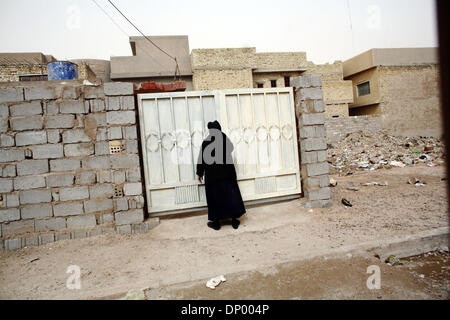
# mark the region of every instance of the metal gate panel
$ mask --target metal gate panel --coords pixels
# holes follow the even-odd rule
[[[234,145],[233,159],[236,167],[239,185],[244,201],[251,201],[300,194],[300,176],[295,114],[292,88],[275,88],[273,89],[248,89],[213,91],[146,94],[138,94],[138,103],[148,209],[151,215],[155,215],[205,207],[206,201],[204,185],[197,182],[195,172],[197,159],[203,139],[208,135],[207,122],[218,120]]]

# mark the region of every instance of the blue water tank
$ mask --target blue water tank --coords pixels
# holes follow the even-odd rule
[[[75,64],[71,62],[57,61],[59,62],[52,62],[47,64],[48,80],[74,80],[78,79],[78,66]]]

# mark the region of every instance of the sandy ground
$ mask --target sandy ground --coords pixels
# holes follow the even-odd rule
[[[303,255],[368,241],[399,238],[422,231],[448,226],[446,182],[441,180],[446,174],[443,166],[431,167],[422,165],[413,167],[386,169],[344,177],[335,177],[339,184],[332,191],[334,204],[332,208],[308,210],[303,207],[304,199],[251,208],[241,220],[241,227],[236,231],[229,225],[223,226],[219,232],[206,228],[206,216],[202,215],[187,218],[162,220],[159,226],[145,234],[135,235],[105,235],[84,239],[59,241],[45,246],[26,248],[15,252],[0,252],[0,299],[66,299],[95,298],[117,295],[132,289],[150,288],[150,292],[167,285],[210,278],[222,274],[229,274],[266,268],[282,263],[296,261]],[[70,290],[66,287],[67,269],[71,265],[78,265],[81,269],[81,290]],[[416,177],[427,184],[424,188],[407,184],[408,177]],[[386,187],[375,186],[366,187],[359,184],[373,181],[389,183]],[[325,287],[323,297],[345,297]],[[359,191],[346,190],[349,181],[358,186]],[[340,203],[343,197],[353,204],[352,208],[345,207]],[[343,270],[341,265],[337,262],[335,270]],[[411,293],[412,298],[427,297]],[[321,261],[320,266],[332,265]]]

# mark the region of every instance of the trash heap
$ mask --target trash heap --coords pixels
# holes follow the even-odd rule
[[[438,138],[428,137],[405,137],[389,135],[386,131],[381,131],[374,133],[359,131],[350,134],[342,141],[328,145],[328,160],[331,174],[348,174],[357,171],[372,171],[380,168],[401,167],[410,166],[419,163],[425,163],[429,166],[433,166],[444,162],[445,156],[445,151],[444,142]]]

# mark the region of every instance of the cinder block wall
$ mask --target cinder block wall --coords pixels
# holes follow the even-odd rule
[[[329,185],[329,170],[327,148],[327,137],[325,125],[325,104],[323,100],[322,83],[321,76],[313,75],[296,77],[292,82],[295,92],[295,100],[296,114],[298,121],[300,149],[301,176],[304,195],[308,200],[306,207],[313,208],[326,207],[332,205],[331,198],[331,191]]]
[[[326,119],[325,123],[327,135],[327,142],[330,143],[342,141],[348,134],[353,133],[358,131],[371,132],[377,132],[382,130],[382,121],[381,117],[373,116],[354,116],[356,117],[338,118],[332,118]]]
[[[0,89],[0,248],[15,249],[27,246],[43,244],[62,239],[80,238],[109,232],[130,233],[146,231],[158,220],[144,220],[144,200],[138,144],[137,117],[132,83],[108,83],[103,86],[84,86],[78,81],[55,82],[49,81],[33,85],[11,84]],[[112,140],[114,148],[115,153],[111,153],[110,144]]]

